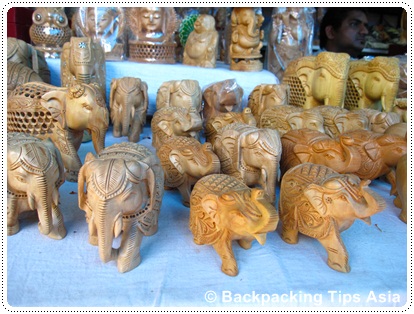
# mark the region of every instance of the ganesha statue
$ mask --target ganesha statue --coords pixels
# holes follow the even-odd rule
[[[369,188],[370,180],[360,180],[357,176],[348,174],[340,174],[327,167],[310,163],[305,163],[290,169],[281,179],[279,213],[282,224],[282,239],[289,244],[296,244],[298,240],[298,233],[317,239],[326,250],[328,254],[328,266],[339,272],[350,272],[348,253],[339,233],[349,228],[357,218],[369,224],[371,223],[370,217],[385,208],[385,202],[382,198]]]
[[[194,242],[199,245],[211,245],[220,257],[222,262],[221,269],[227,275],[235,277],[238,273],[238,266],[232,248],[232,241],[237,240],[240,246],[245,249],[250,249],[255,238],[262,246],[266,240],[267,233],[272,232],[276,229],[279,219],[276,209],[268,200],[263,190],[255,188],[251,189],[238,179],[224,174],[213,174],[202,178],[196,183],[191,194],[190,215],[189,226],[194,238]]]

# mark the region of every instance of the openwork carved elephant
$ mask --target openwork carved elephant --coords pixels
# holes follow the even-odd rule
[[[111,120],[113,124],[113,136],[115,137],[128,136],[128,141],[133,142],[138,142],[146,121],[146,115],[148,107],[148,87],[146,83],[140,80],[142,79],[131,77],[125,77],[117,79],[112,79],[110,86],[110,110]]]
[[[77,181],[78,172],[82,164],[77,152],[81,144],[84,130],[91,132],[94,150],[99,153],[105,146],[105,136],[109,123],[109,114],[99,88],[92,84],[76,84],[66,88],[60,88],[44,83],[27,83],[15,89],[8,99],[7,104],[7,128],[9,132],[21,132],[30,134],[40,138],[50,138],[60,151],[66,170],[66,181]]]
[[[53,239],[63,239],[66,235],[66,231],[63,220],[63,217],[59,208],[59,187],[64,183],[64,168],[60,153],[49,139],[41,140],[28,134],[11,132],[7,134],[7,235],[10,236],[15,234],[20,230],[18,218],[21,213],[28,211],[37,211],[39,222],[38,228],[41,233],[48,236]]]
[[[78,193],[79,197],[79,207],[86,212],[86,218],[89,228],[89,242],[93,245],[98,245],[100,258],[105,263],[113,260],[117,261],[118,270],[123,273],[132,270],[140,264],[140,247],[143,236],[150,236],[156,233],[158,226],[158,220],[163,194],[164,175],[157,156],[144,146],[136,143],[125,142],[119,144],[115,144],[105,149],[96,157],[89,152],[79,173]],[[112,248],[113,240],[122,233],[121,246],[117,249]]]
[[[245,182],[246,185],[251,186],[258,185],[262,187],[272,202],[275,202],[275,197],[276,186],[282,147],[279,134],[276,130],[266,129],[261,129],[241,123],[233,123],[222,128],[218,133],[213,148],[220,160],[222,173],[233,176]]]
[[[210,143],[206,143],[202,144],[197,140],[193,138],[180,136],[176,136],[166,141],[157,151],[158,156],[165,174],[165,186],[169,188],[177,188],[181,194],[184,205],[190,207],[190,197],[191,189],[196,182],[201,178],[207,175],[220,172],[220,162],[217,156],[214,152]]]
[[[282,178],[281,185],[279,207],[279,213],[282,224],[282,238],[286,243],[294,244],[298,243],[298,232],[317,239],[328,252],[328,264],[332,269],[342,272],[349,272],[348,254],[339,233],[349,228],[353,223],[355,219],[360,219],[370,224],[370,217],[385,208],[385,203],[383,199],[369,188],[369,180],[360,180],[357,176],[348,174],[340,174],[327,167],[310,163],[305,163],[290,169]]]
[[[191,194],[190,217],[189,226],[194,238],[195,243],[201,245],[212,245],[222,261],[221,271],[230,276],[237,276],[238,268],[232,248],[232,241],[237,240],[240,246],[248,250],[255,238],[262,246],[265,242],[267,233],[276,230],[279,219],[276,209],[268,200],[263,190],[255,188],[251,189],[238,179],[224,174],[213,174],[201,178],[195,185]]]

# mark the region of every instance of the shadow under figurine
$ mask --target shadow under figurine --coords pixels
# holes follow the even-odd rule
[[[265,242],[267,233],[276,230],[279,219],[276,209],[270,202],[262,189],[251,189],[238,179],[224,174],[213,174],[204,177],[197,182],[191,194],[190,215],[189,226],[194,238],[195,243],[201,245],[212,245],[222,261],[221,271],[230,276],[237,276],[238,268],[232,248],[232,241],[237,240],[240,246],[248,250],[255,238],[262,246]]]

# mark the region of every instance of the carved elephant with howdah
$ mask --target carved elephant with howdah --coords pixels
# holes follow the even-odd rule
[[[286,243],[294,244],[298,242],[298,232],[311,237],[316,238],[328,252],[328,265],[335,270],[342,272],[349,272],[348,254],[339,233],[351,227],[355,219],[360,219],[369,224],[371,223],[370,217],[385,208],[385,201],[368,187],[370,180],[360,180],[357,176],[349,174],[340,174],[327,167],[310,163],[305,163],[290,169],[283,177],[281,182],[279,206],[279,213],[282,224],[282,238]]]
[[[126,272],[132,270],[140,264],[140,247],[143,236],[151,236],[157,232],[159,214],[163,195],[164,175],[157,156],[144,146],[139,144],[128,142],[118,143],[106,148],[96,157],[89,152],[79,173],[78,193],[80,209],[86,212],[86,219],[89,229],[89,242],[93,245],[98,245],[100,258],[105,263],[113,260],[117,261],[118,272]],[[114,239],[122,233],[122,237],[119,249],[113,249],[112,244]]]
[[[402,209],[401,213],[400,213],[399,217],[403,222],[407,223],[407,202],[408,198],[407,189],[407,154],[400,158],[397,164],[396,169],[396,188],[397,194],[394,200],[394,205]]]
[[[244,123],[252,126],[256,126],[256,121],[252,113],[250,108],[244,108],[242,112],[231,112],[220,114],[215,117],[210,118],[206,123],[204,131],[205,136],[207,141],[214,145],[215,139],[219,130],[223,128],[223,127],[232,123]]]
[[[63,217],[59,208],[59,187],[64,183],[64,168],[60,153],[54,145],[49,139],[41,140],[28,134],[12,132],[7,134],[7,236],[15,235],[20,229],[18,218],[21,213],[28,211],[37,211],[39,221],[38,228],[41,233],[48,236],[53,239],[63,239],[66,235],[66,231],[63,220]]]
[[[392,112],[382,112],[375,109],[371,109],[365,108],[367,109],[360,109],[352,111],[366,116],[369,122],[369,130],[378,133],[384,133],[392,125],[402,122],[402,118],[398,113]]]
[[[202,144],[197,140],[193,138],[180,136],[169,138],[157,151],[157,156],[159,157],[165,176],[165,186],[169,188],[177,188],[182,196],[183,204],[190,207],[190,195],[193,185],[201,178],[207,175],[220,172],[220,162],[217,156],[214,152],[210,143],[206,143]]]
[[[295,129],[299,129],[306,128],[319,131],[324,133],[324,120],[322,115],[315,111],[309,110],[304,110],[300,107],[292,106],[286,105],[288,106],[280,106],[273,108],[268,109],[263,112],[260,118],[259,123],[259,127],[264,128],[268,128],[273,129],[278,131],[281,136],[290,130]]]
[[[312,109],[312,111],[319,112],[322,116],[324,120],[324,125],[325,133],[331,137],[334,138],[338,137],[340,134],[355,130],[369,130],[369,121],[366,115],[359,113],[355,111],[351,111],[342,108],[330,106],[320,106]]]
[[[79,169],[82,164],[77,152],[81,144],[84,131],[85,129],[91,134],[94,148],[96,152],[100,152],[105,146],[105,136],[109,123],[109,114],[99,88],[92,84],[76,84],[66,88],[60,88],[44,83],[27,83],[15,89],[8,99],[7,104],[7,128],[9,132],[25,132],[40,138],[50,138],[60,151],[66,170],[66,180],[76,182]]]
[[[152,141],[152,146],[157,150],[168,139],[174,136],[183,136],[197,138],[198,132],[202,130],[202,122],[201,117],[193,115],[190,110],[178,107],[167,107],[156,110],[151,121],[151,128],[153,136]]]
[[[361,157],[358,149],[354,145],[354,141],[351,136],[342,136],[339,141],[330,137],[323,133],[314,130],[306,129],[300,129],[298,130],[292,130],[288,132],[281,137],[282,149],[282,154],[280,166],[282,175],[291,168],[300,164],[309,162],[326,166],[340,173],[348,173],[357,171],[361,166]]]
[[[353,146],[358,150],[361,157],[361,161],[360,168],[355,171],[349,171],[362,179],[366,179],[373,180],[385,175],[388,180],[391,184],[391,195],[395,195],[396,193],[395,168],[400,158],[407,153],[407,143],[406,139],[396,135],[388,134],[381,134],[365,130],[358,130],[356,131],[348,132],[340,136],[340,141],[343,138],[352,138],[354,141]]]
[[[264,189],[271,202],[274,202],[276,197],[276,186],[282,147],[279,134],[276,130],[266,129],[262,129],[241,123],[233,123],[222,128],[217,135],[213,148],[220,160],[222,173],[231,175],[245,182],[246,185],[253,186],[258,185]]]
[[[263,190],[255,188],[251,189],[241,181],[231,176],[223,174],[213,174],[201,178],[195,185],[191,195],[189,227],[194,237],[194,243],[201,245],[212,245],[222,260],[221,271],[230,276],[237,276],[238,268],[232,248],[232,241],[237,240],[240,246],[248,250],[255,238],[262,246],[265,242],[267,233],[276,230],[279,219],[276,209],[268,200]]]
[[[118,79],[112,79],[110,86],[110,114],[113,125],[113,136],[115,137],[128,136],[128,141],[133,142],[138,142],[144,126],[146,122],[146,117],[148,106],[148,88],[147,83],[138,78],[130,77],[123,77]]]

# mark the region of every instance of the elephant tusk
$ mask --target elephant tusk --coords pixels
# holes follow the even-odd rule
[[[360,219],[366,223],[366,224],[371,225],[371,218],[369,217],[365,217],[367,218],[362,218]]]
[[[253,234],[253,235],[260,244],[263,245],[265,244],[266,240],[267,233],[262,233],[258,234]]]

